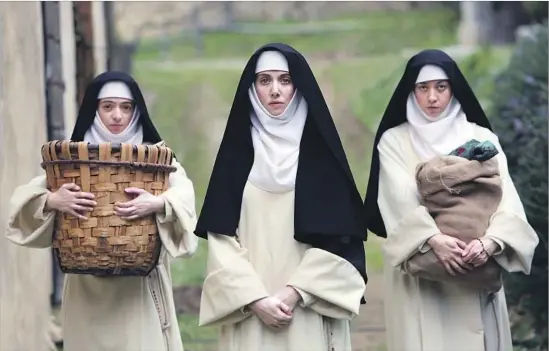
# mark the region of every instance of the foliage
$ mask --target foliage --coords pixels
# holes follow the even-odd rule
[[[484,46],[459,62],[460,69],[471,86],[476,95],[479,99],[485,110],[490,109],[490,99],[493,93],[495,77],[500,73],[502,68],[507,66],[511,53],[510,47],[506,46],[501,46],[497,47],[491,46]]]
[[[536,22],[541,22],[547,20],[548,8],[548,1],[522,1],[522,5],[528,15],[529,15],[530,19]]]
[[[493,100],[492,122],[507,157],[509,170],[525,209],[529,222],[538,234],[540,242],[536,250],[530,276],[517,273],[506,276],[507,296],[515,345],[528,349],[547,350],[548,270],[547,260],[548,208],[548,192],[547,188],[548,176],[548,93],[547,85],[548,75],[548,59],[547,26],[535,25],[532,29],[532,35],[519,39],[508,66],[496,79]]]

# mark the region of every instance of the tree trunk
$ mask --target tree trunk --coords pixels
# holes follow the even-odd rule
[[[461,18],[458,30],[458,36],[460,44],[468,46],[484,45],[485,44],[491,43],[493,33],[495,32],[494,14],[491,2],[463,1],[460,4],[460,8]]]

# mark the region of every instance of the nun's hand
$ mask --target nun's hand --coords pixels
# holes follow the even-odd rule
[[[445,268],[448,273],[455,276],[458,273],[465,274],[468,270],[472,270],[474,268],[471,264],[464,262],[462,255],[467,245],[462,241],[454,237],[443,234],[438,234],[433,236],[428,240],[428,244],[432,247],[433,251],[440,262]]]
[[[301,300],[301,296],[294,288],[290,286],[287,286],[273,296],[279,299],[289,307],[290,311],[294,312],[293,311],[297,305]]]
[[[87,212],[91,212],[97,204],[95,197],[92,193],[82,192],[80,187],[72,182],[68,184],[64,184],[56,191],[47,195],[45,208],[43,209],[47,212],[54,210],[69,214],[83,220],[88,218],[82,214]]]
[[[464,251],[462,255],[464,261],[476,267],[484,265],[497,249],[499,246],[496,242],[489,238],[479,238],[471,241],[467,246]]]
[[[118,202],[114,204],[115,213],[123,219],[128,220],[132,220],[146,216],[155,213],[163,211],[165,204],[165,199],[160,196],[155,196],[142,189],[130,187],[125,189],[125,193],[136,195],[137,197],[130,201],[126,202]]]
[[[286,304],[276,297],[267,297],[256,301],[249,305],[251,310],[259,317],[262,322],[270,328],[276,330],[287,326],[293,318],[290,308]]]

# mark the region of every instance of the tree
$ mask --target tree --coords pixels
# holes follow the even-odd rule
[[[491,121],[507,156],[510,173],[524,206],[529,222],[538,234],[540,242],[536,250],[530,276],[519,274],[505,276],[507,297],[513,328],[514,345],[528,349],[547,350],[548,272],[547,240],[548,236],[548,110],[548,61],[547,24],[531,26],[528,33],[519,38],[508,67],[496,78],[493,99]],[[526,334],[524,329],[530,329]]]

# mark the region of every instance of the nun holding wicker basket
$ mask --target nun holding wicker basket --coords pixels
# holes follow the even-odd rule
[[[15,244],[31,248],[52,248],[65,274],[62,314],[65,351],[182,351],[183,347],[175,312],[170,271],[170,258],[193,255],[197,247],[197,238],[193,233],[196,223],[194,186],[171,151],[165,145],[151,121],[141,92],[136,82],[128,74],[110,71],[97,76],[87,88],[70,141],[55,141],[45,144],[42,149],[44,174],[17,188],[12,196],[7,237]]]

